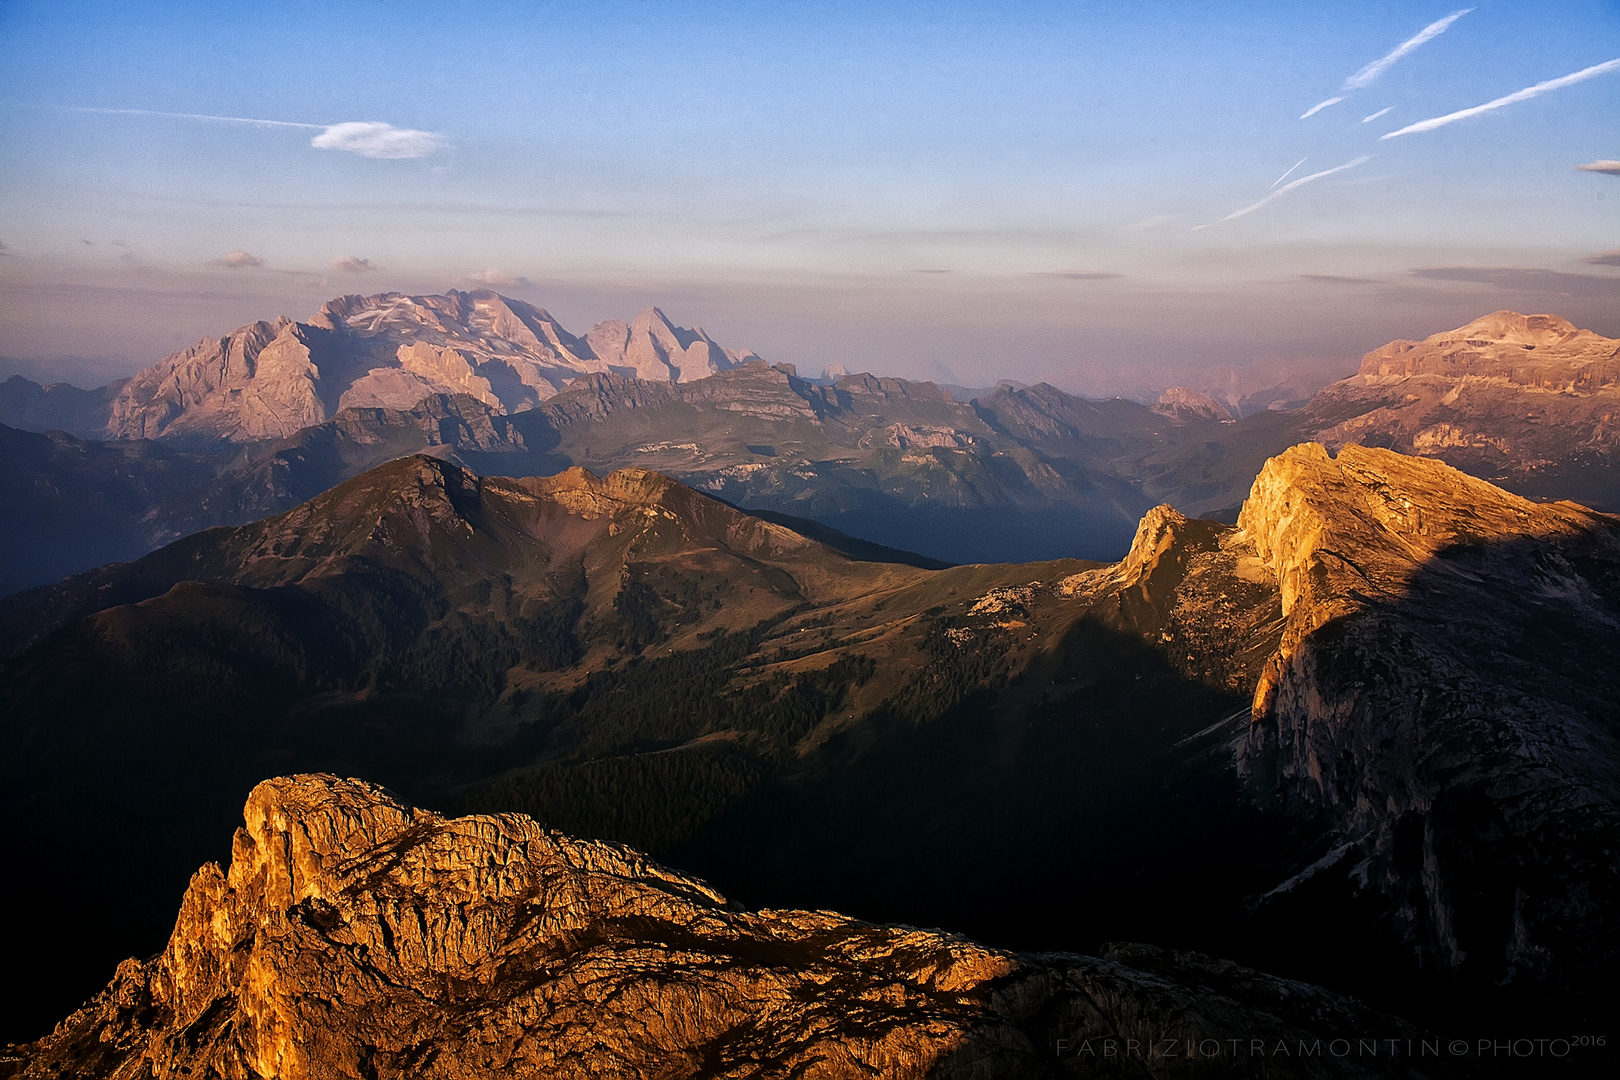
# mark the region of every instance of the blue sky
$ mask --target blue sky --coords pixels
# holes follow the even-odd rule
[[[1620,158],[1620,64],[1620,3],[1336,4],[547,4],[96,5],[0,3],[0,354],[34,361],[31,372],[94,382],[256,317],[308,317],[324,298],[346,292],[434,291],[483,283],[547,307],[575,332],[651,303],[729,343],[814,370],[831,363],[972,384],[1035,378],[1096,395],[1330,369],[1394,336],[1420,337],[1503,306],[1555,312],[1620,335],[1620,266],[1591,260],[1620,248],[1620,175],[1577,168]],[[1589,76],[1425,130],[1382,136],[1596,67]]]

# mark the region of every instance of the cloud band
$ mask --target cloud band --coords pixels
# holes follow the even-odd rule
[[[1615,70],[1620,69],[1620,57],[1561,77],[1545,81],[1516,92],[1477,106],[1415,123],[1381,136],[1385,140],[1408,134],[1431,131],[1443,126],[1512,104],[1534,98],[1544,94]]]
[[[1240,209],[1212,223],[1194,227],[1193,231],[1198,231],[1245,216],[1259,209],[1278,198],[1298,188],[1322,178],[1356,167],[1370,160],[1370,156],[1363,156],[1338,166],[1302,177],[1289,183],[1249,206]]]
[[[1470,8],[1457,11],[1428,25],[1415,35],[1382,57],[1369,63],[1346,79],[1341,89],[1347,91],[1362,89],[1371,84],[1395,63],[1425,43],[1443,33],[1456,21],[1474,9]]]

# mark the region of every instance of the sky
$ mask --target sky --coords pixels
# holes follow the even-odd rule
[[[1442,3],[609,3],[94,4],[0,0],[0,356],[30,377],[94,385],[257,318],[307,317],[337,294],[489,287],[546,308],[574,333],[656,303],[677,322],[813,374],[829,364],[970,386],[1040,379],[1081,394],[1141,396],[1177,382],[1219,392],[1348,375],[1361,353],[1396,337],[1421,338],[1501,308],[1550,312],[1620,337],[1620,0]]]

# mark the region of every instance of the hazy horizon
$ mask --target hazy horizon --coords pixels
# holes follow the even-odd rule
[[[0,77],[0,354],[28,362],[28,375],[89,385],[131,373],[176,349],[259,318],[306,318],[337,294],[487,287],[546,308],[574,333],[656,303],[676,321],[813,374],[830,364],[977,387],[1006,377],[1098,396],[1306,373],[1347,374],[1360,354],[1395,337],[1421,338],[1501,308],[1556,313],[1607,335],[1620,335],[1620,6],[1571,4],[1158,6],[1117,12],[1080,4],[765,5],[529,7],[351,4],[257,8],[13,3],[0,11],[8,64]]]

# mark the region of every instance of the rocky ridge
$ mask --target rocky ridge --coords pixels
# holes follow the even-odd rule
[[[697,879],[664,868],[622,845],[574,840],[514,814],[444,820],[362,782],[315,775],[266,781],[249,795],[228,870],[209,863],[192,878],[166,950],[148,961],[125,961],[106,990],[37,1043],[12,1049],[0,1063],[0,1075],[31,1078],[220,1076],[229,1078],[440,1077],[906,1077],[1052,1076],[1140,1070],[1167,1077],[1222,1075],[1262,1067],[1270,1075],[1309,1077],[1423,1075],[1406,1054],[1417,1032],[1341,996],[1198,956],[1135,946],[1114,947],[1106,957],[1004,953],[937,931],[867,924],[828,911],[743,910]],[[1327,1044],[1370,1038],[1385,1040],[1374,1057],[1323,1052]]]
[[[307,324],[287,318],[258,322],[162,359],[123,384],[112,401],[104,432],[110,438],[180,438],[246,441],[285,437],[352,407],[409,409],[433,394],[465,394],[502,413],[528,409],[555,395],[567,382],[583,374],[615,372],[654,382],[703,378],[757,357],[724,349],[701,331],[677,328],[655,307],[641,313],[632,323],[601,323],[580,339],[568,333],[543,309],[484,290],[451,291],[441,296],[346,296],[328,302]]]
[[[1350,444],[1335,457],[1310,443],[1273,458],[1261,472],[1239,517],[1237,542],[1248,548],[1277,580],[1286,627],[1255,688],[1251,727],[1240,743],[1239,766],[1262,795],[1331,819],[1340,842],[1326,858],[1275,891],[1281,895],[1331,867],[1391,901],[1396,929],[1433,966],[1502,981],[1570,983],[1589,978],[1620,956],[1620,871],[1612,855],[1620,844],[1620,690],[1620,520],[1571,503],[1537,504],[1436,462]]]

